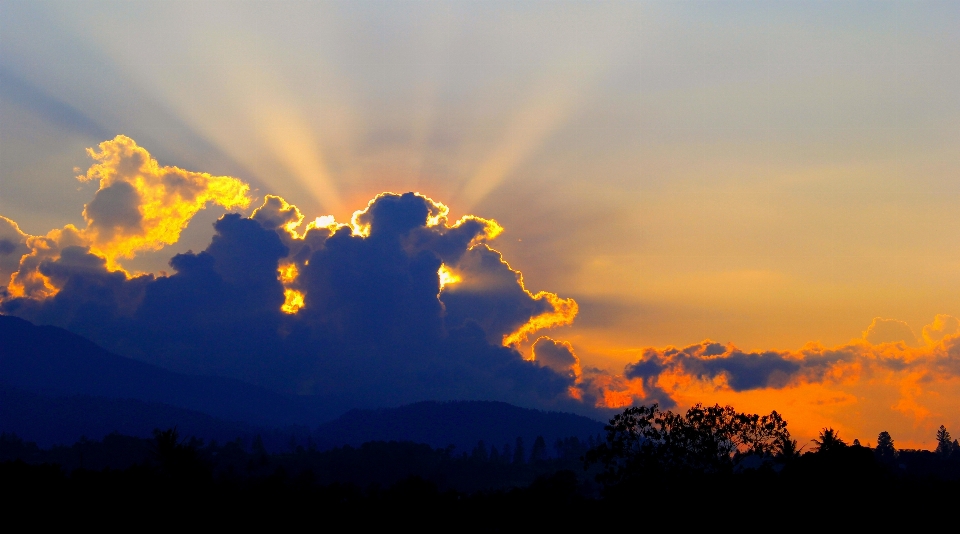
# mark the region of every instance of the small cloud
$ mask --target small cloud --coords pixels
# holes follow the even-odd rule
[[[29,253],[30,250],[26,243],[28,236],[21,231],[15,222],[0,215],[0,296],[1,298],[6,286],[9,281],[12,274],[18,271],[21,257]]]
[[[925,342],[929,345],[935,345],[947,337],[952,337],[960,333],[960,321],[955,317],[944,314],[938,314],[932,323],[924,326],[922,330],[922,336]]]
[[[550,368],[558,373],[569,377],[574,380],[579,379],[581,372],[580,361],[574,350],[573,346],[569,342],[563,341],[557,341],[545,336],[537,339],[533,345],[532,352],[535,360],[543,366]]]
[[[894,319],[887,319],[879,317],[875,317],[872,322],[863,333],[862,338],[872,344],[890,343],[903,342],[910,346],[917,346],[918,342],[917,337],[906,322]]]

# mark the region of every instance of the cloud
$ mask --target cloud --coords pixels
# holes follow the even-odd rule
[[[812,433],[823,424],[824,417],[840,420],[870,415],[872,422],[895,421],[898,428],[915,435],[918,429],[931,425],[934,417],[952,417],[951,401],[960,390],[960,334],[955,317],[941,315],[924,328],[927,346],[911,347],[901,339],[909,331],[901,321],[875,319],[862,338],[834,347],[811,342],[795,351],[744,351],[731,344],[720,344],[709,340],[683,347],[645,348],[638,360],[626,366],[621,376],[585,373],[581,388],[593,388],[596,401],[611,407],[654,402],[670,405],[715,399],[719,402],[754,402],[762,406],[811,412],[800,418]],[[894,333],[889,336],[878,336],[886,327]],[[839,412],[825,413],[834,407],[847,406]]]
[[[161,166],[143,149],[122,135],[91,152],[97,162],[82,178],[99,180],[100,188],[84,209],[85,228],[68,225],[39,237],[22,233],[13,221],[0,217],[0,273],[10,282],[0,295],[0,312],[66,328],[91,338],[112,351],[180,371],[235,377],[282,392],[323,397],[333,414],[350,408],[397,405],[420,400],[489,399],[602,416],[627,405],[657,402],[669,409],[694,396],[734,393],[745,399],[755,392],[802,391],[848,404],[858,402],[849,388],[894,387],[898,395],[886,408],[918,419],[933,416],[930,392],[960,377],[960,320],[941,314],[921,330],[927,345],[915,348],[916,337],[904,322],[877,317],[859,339],[831,348],[814,342],[794,351],[748,351],[708,340],[683,347],[647,348],[619,374],[583,365],[572,344],[542,335],[547,329],[571,323],[578,314],[578,302],[547,291],[532,292],[493,244],[502,229],[496,221],[468,215],[452,222],[446,205],[417,193],[380,193],[344,224],[327,215],[308,218],[293,204],[270,194],[248,218],[233,212],[220,217],[206,250],[175,255],[170,261],[172,275],[129,274],[120,267],[119,260],[173,242],[195,213],[209,203],[240,208],[249,202],[246,186],[239,180]],[[533,335],[527,360],[517,349]]]
[[[923,327],[922,332],[922,336],[925,342],[929,345],[934,345],[949,337],[954,337],[960,333],[960,320],[953,316],[942,314],[938,314],[932,323]]]
[[[27,251],[21,251],[16,271],[7,288],[8,295],[43,299],[56,294],[61,288],[40,271],[41,264],[59,257],[63,249],[74,246],[84,247],[91,253],[103,259],[110,270],[122,269],[118,260],[131,258],[141,251],[158,250],[177,241],[181,232],[196,213],[211,202],[228,209],[249,206],[248,186],[237,178],[187,171],[176,167],[162,166],[130,138],[120,135],[113,139],[99,144],[99,150],[88,149],[88,153],[96,162],[86,173],[77,177],[81,181],[99,181],[99,188],[92,201],[85,206],[82,213],[86,226],[81,229],[71,224],[49,232],[44,236],[23,236]]]
[[[579,379],[581,374],[580,360],[575,353],[573,347],[569,342],[563,341],[557,341],[545,336],[537,339],[533,346],[532,352],[535,360],[543,366],[550,368],[559,373],[565,375],[574,380]]]
[[[641,359],[625,368],[625,377],[649,380],[666,373],[682,373],[700,380],[712,381],[722,377],[726,386],[736,391],[766,388],[781,388],[802,380],[820,381],[833,364],[854,360],[854,351],[842,349],[838,350],[829,350],[813,345],[809,345],[797,353],[772,351],[758,352],[743,352],[731,344],[725,345],[707,340],[700,343],[682,348],[670,347],[659,349],[650,348],[645,350]]]
[[[26,243],[28,236],[21,231],[15,222],[0,215],[0,300],[6,295],[6,286],[10,281],[10,277],[19,270],[20,258],[29,252],[29,248]]]
[[[491,342],[515,345],[524,340],[531,334],[540,330],[571,323],[577,312],[576,302],[571,299],[563,299],[552,293],[542,291],[534,294],[525,288],[521,273],[511,268],[500,253],[484,245],[469,248],[452,267],[455,273],[463,278],[462,282],[445,287],[443,299],[449,320],[452,324],[461,324],[467,321],[475,321],[482,325]]]
[[[100,187],[91,203],[86,206],[83,213],[87,226],[84,232],[92,251],[105,257],[111,265],[117,258],[132,258],[138,251],[157,250],[175,242],[192,217],[208,203],[215,203],[227,209],[246,207],[251,200],[248,196],[249,186],[235,178],[188,171],[176,167],[162,166],[130,138],[120,135],[112,140],[100,143],[99,150],[89,149],[88,153],[96,162],[85,174],[77,177],[82,181],[99,181]]]
[[[873,344],[902,342],[912,346],[917,345],[917,339],[911,328],[905,322],[893,319],[887,319],[879,317],[875,317],[872,322],[863,333],[863,339]]]
[[[269,194],[249,218],[232,212],[218,219],[210,245],[203,251],[179,254],[170,259],[171,275],[130,275],[115,265],[118,258],[170,242],[207,201],[227,206],[245,206],[246,188],[228,180],[161,166],[131,140],[118,137],[91,153],[98,162],[84,176],[100,180],[101,187],[84,211],[87,228],[57,230],[42,238],[50,251],[19,237],[29,252],[20,263],[19,278],[34,272],[53,291],[25,290],[2,300],[0,311],[40,323],[57,325],[86,336],[113,351],[180,371],[235,377],[283,392],[320,396],[327,400],[333,414],[352,407],[393,405],[427,399],[496,399],[527,406],[595,413],[594,404],[578,400],[579,363],[570,344],[541,338],[536,345],[540,361],[528,361],[504,339],[522,337],[574,319],[576,303],[548,292],[530,293],[521,278],[489,244],[503,229],[494,221],[470,215],[450,222],[446,205],[416,193],[378,195],[346,225],[326,215],[309,220],[286,200]]]

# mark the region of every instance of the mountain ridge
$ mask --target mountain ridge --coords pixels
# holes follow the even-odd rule
[[[444,448],[453,444],[459,452],[470,452],[481,439],[489,447],[515,446],[518,436],[530,448],[537,436],[543,436],[550,449],[557,439],[576,437],[583,440],[603,432],[603,423],[584,416],[522,407],[498,401],[468,400],[422,401],[397,407],[348,410],[333,420],[329,416],[337,407],[330,399],[289,397],[239,380],[214,376],[186,375],[112,353],[83,337],[54,326],[39,326],[15,317],[0,315],[0,399],[6,404],[0,408],[0,431],[17,432],[23,438],[47,443],[68,442],[82,435],[95,439],[113,431],[148,437],[154,428],[178,426],[184,435],[192,434],[207,439],[228,439],[260,433],[271,434],[273,442],[287,443],[279,437],[285,432],[308,440],[323,449],[375,441],[409,441]]]
[[[553,447],[556,440],[572,437],[584,440],[604,432],[604,423],[576,414],[526,408],[499,401],[423,401],[394,408],[362,409],[350,410],[337,419],[320,425],[316,433],[320,447],[355,445],[371,441],[412,441],[442,448],[453,444],[458,452],[470,452],[482,439],[487,447],[515,446],[516,437],[522,438],[527,448],[531,447],[537,436],[542,436],[548,447]]]
[[[181,374],[150,364],[114,354],[85,338],[58,327],[38,326],[20,318],[0,315],[0,384],[53,397],[81,395],[119,399],[134,399],[150,403],[159,403],[204,413],[218,418],[261,426],[283,426],[291,424],[315,425],[318,420],[315,408],[303,399],[291,398],[242,381],[223,377]]]

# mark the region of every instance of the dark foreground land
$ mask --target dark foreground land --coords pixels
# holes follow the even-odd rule
[[[891,458],[880,457],[875,449],[844,445],[792,457],[734,464],[732,469],[709,472],[645,463],[642,469],[628,463],[606,464],[584,443],[558,441],[552,451],[493,457],[480,445],[469,455],[407,442],[374,442],[322,451],[292,444],[287,452],[269,453],[256,440],[247,447],[237,441],[221,445],[183,439],[170,429],[147,439],[111,435],[101,441],[84,441],[44,450],[8,434],[0,437],[0,489],[4,495],[5,519],[27,515],[36,527],[66,521],[91,521],[105,525],[135,516],[139,524],[202,524],[304,523],[318,530],[334,519],[351,521],[351,525],[410,524],[425,530],[511,531],[526,525],[566,527],[662,521],[683,525],[741,524],[745,529],[786,527],[798,521],[858,524],[937,517],[954,518],[960,495],[960,452],[946,455],[928,451],[899,451]]]

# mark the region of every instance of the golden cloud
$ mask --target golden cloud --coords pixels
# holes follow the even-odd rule
[[[8,293],[14,297],[46,298],[55,294],[59,289],[38,270],[42,261],[58,259],[61,249],[70,246],[85,246],[93,253],[105,259],[109,270],[122,270],[118,260],[133,258],[138,252],[158,250],[177,241],[182,231],[197,212],[212,202],[226,209],[245,208],[250,204],[249,186],[237,178],[187,171],[176,167],[162,166],[143,148],[127,136],[119,135],[113,139],[99,144],[98,149],[88,149],[88,153],[96,163],[76,179],[83,182],[98,181],[99,187],[92,201],[85,205],[82,214],[87,227],[81,228],[71,225],[52,230],[44,236],[25,236],[26,253],[21,256],[17,270],[11,275]]]

